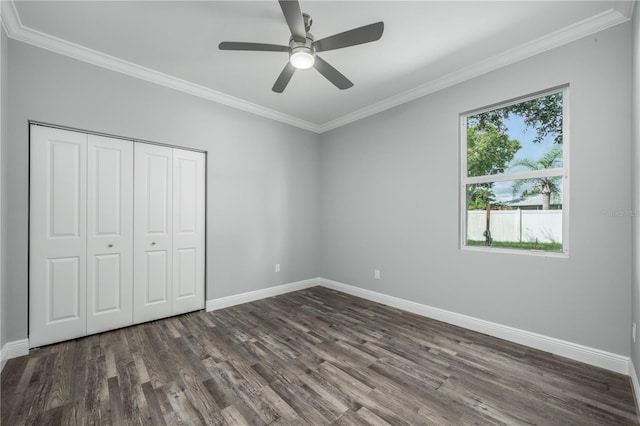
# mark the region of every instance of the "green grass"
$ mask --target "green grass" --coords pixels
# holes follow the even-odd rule
[[[562,243],[543,243],[521,242],[511,242],[497,241],[493,240],[491,247],[498,248],[508,248],[530,250],[537,250],[555,252],[562,252]],[[485,246],[485,241],[472,240],[468,240],[467,243],[468,246]]]

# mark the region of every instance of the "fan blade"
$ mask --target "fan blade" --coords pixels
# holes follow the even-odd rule
[[[258,43],[236,42],[222,42],[218,45],[220,50],[230,50],[253,51],[264,51],[285,52],[289,52],[289,47],[280,45]]]
[[[378,23],[371,24],[333,35],[317,41],[314,44],[316,52],[320,52],[342,48],[375,41],[381,38],[384,28],[384,22],[376,22]]]
[[[275,93],[282,93],[288,84],[294,73],[296,69],[289,61],[282,71],[276,81],[272,89]]]
[[[326,78],[337,87],[342,90],[352,87],[353,83],[349,80],[341,73],[325,61],[316,55],[314,64],[313,66]]]
[[[305,42],[306,36],[304,21],[299,3],[297,0],[279,0],[279,3],[294,40],[300,42]]]

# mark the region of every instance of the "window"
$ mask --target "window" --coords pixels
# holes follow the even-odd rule
[[[568,133],[566,105],[568,97],[568,87],[563,87],[470,112],[461,115],[461,207],[461,247],[483,250],[500,250],[524,253],[568,253]]]

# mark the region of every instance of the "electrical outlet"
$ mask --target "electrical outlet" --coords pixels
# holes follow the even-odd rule
[[[279,264],[275,264],[275,271],[276,273],[280,272],[280,264],[278,263]]]
[[[637,329],[635,321],[632,325],[632,338],[634,343],[636,343],[636,331]]]
[[[380,270],[376,269],[374,269],[374,278],[377,280],[381,279],[380,278]]]

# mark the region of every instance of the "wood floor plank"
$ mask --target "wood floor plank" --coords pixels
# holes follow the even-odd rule
[[[88,420],[88,423],[95,424],[100,424],[102,415],[105,411],[102,404],[110,399],[108,384],[108,380],[106,377],[106,362],[104,356],[99,358],[89,359],[86,364],[87,368],[86,379],[86,392],[84,395],[84,414]]]
[[[150,419],[150,424],[161,426],[166,425],[162,411],[154,389],[150,382],[146,382],[141,385],[146,401],[146,403],[149,409]]]
[[[121,394],[118,382],[118,377],[112,377],[108,379],[109,399],[111,411],[111,414],[113,421],[112,423],[116,423],[119,420],[124,422],[124,411],[122,402],[121,398]]]
[[[273,390],[301,417],[305,419],[309,423],[313,425],[325,425],[331,423],[327,417],[326,413],[319,411],[313,405],[309,399],[309,396],[296,384],[277,381],[270,385]]]
[[[269,424],[279,417],[274,409],[260,397],[260,390],[255,388],[233,365],[231,362],[224,362],[217,365],[220,376],[226,385],[233,390],[243,403],[250,408],[259,418],[264,424]]]
[[[200,311],[31,350],[29,356],[8,360],[0,378],[1,404],[0,423],[9,425],[56,424],[65,425],[307,425],[524,424],[587,424],[610,425],[639,424],[629,377],[615,373],[321,287],[315,287],[208,313]]]
[[[224,421],[229,425],[234,425],[249,424],[247,420],[243,417],[239,410],[233,405],[225,408],[221,411]]]
[[[172,423],[176,422],[179,424],[206,425],[205,417],[206,413],[198,411],[191,400],[187,396],[184,391],[184,387],[177,385],[174,381],[166,387],[167,395],[167,402],[171,405],[170,416],[172,419]]]
[[[274,409],[278,416],[278,420],[288,420],[292,421],[297,420],[301,420],[299,416],[293,408],[288,404],[269,386],[266,386],[261,389],[261,396],[265,402],[269,404]]]

